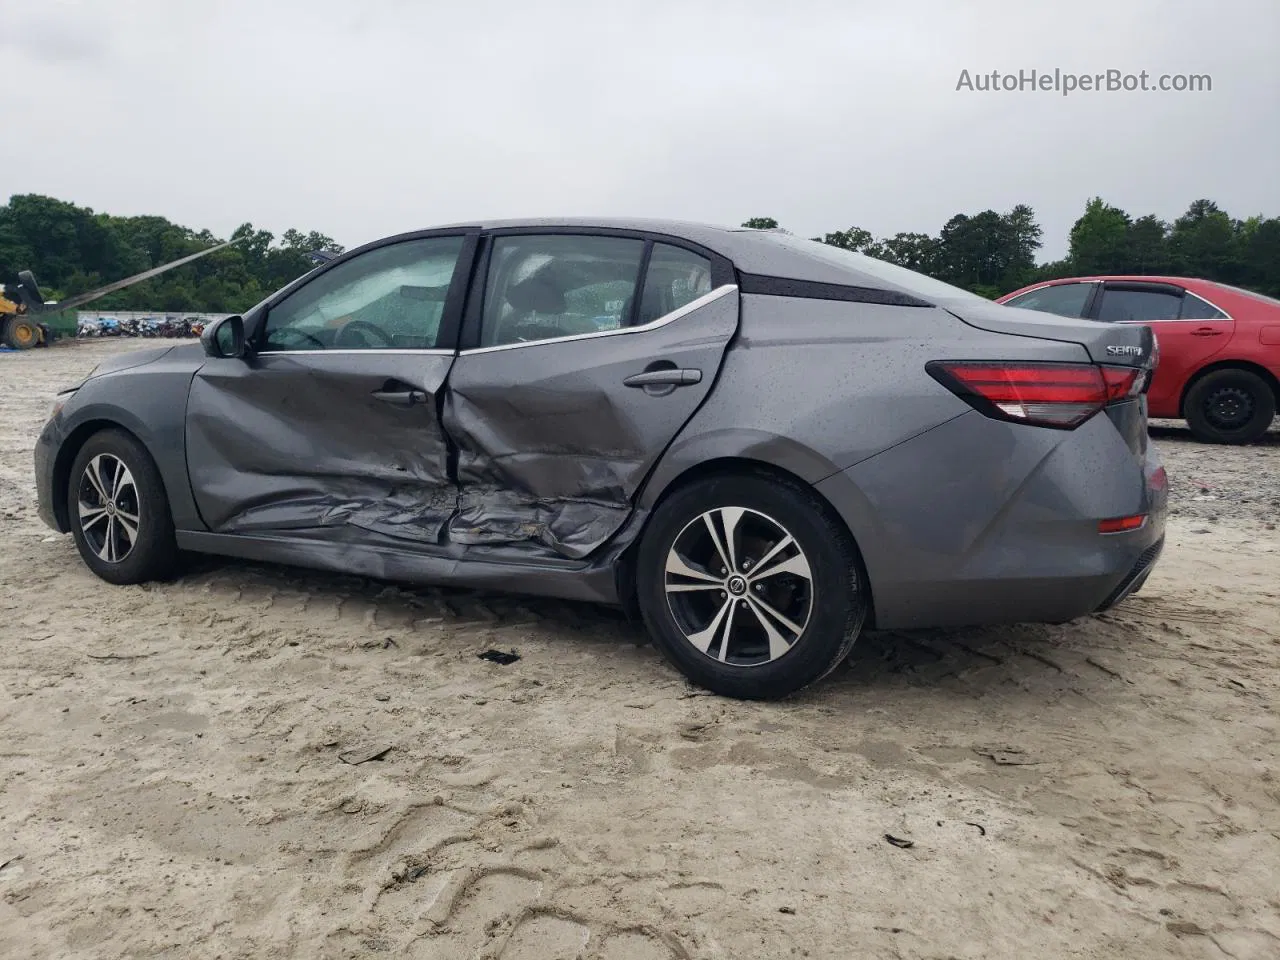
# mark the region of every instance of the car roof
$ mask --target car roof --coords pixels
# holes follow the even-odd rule
[[[1260,308],[1273,310],[1280,307],[1280,300],[1258,292],[1216,281],[1200,278],[1163,275],[1081,275],[1083,276],[1057,278],[1027,285],[1003,295],[998,300],[1003,303],[1022,294],[1049,286],[1080,282],[1099,282],[1110,281],[1160,283],[1179,285],[1202,297],[1221,309],[1225,308],[1235,316],[1238,310],[1245,310],[1247,317]]]
[[[1164,275],[1129,275],[1109,274],[1107,275],[1086,275],[1056,278],[1028,285],[1021,289],[1030,289],[1043,286],[1077,282],[1121,281],[1128,282],[1168,283],[1191,287],[1197,285],[1217,287],[1221,285],[1214,281],[1200,278]]]
[[[440,225],[439,229],[473,227],[482,229],[579,227],[641,231],[660,233],[691,240],[733,233],[760,233],[771,232],[701,222],[659,218],[580,217],[554,217],[487,219],[464,221]]]

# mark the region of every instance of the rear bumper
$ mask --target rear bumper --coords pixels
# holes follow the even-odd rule
[[[993,421],[975,413],[967,414],[820,483],[818,488],[844,516],[860,546],[871,584],[876,628],[891,629],[968,626],[1023,622],[1065,622],[1112,606],[1140,588],[1158,560],[1163,543],[1168,491],[1158,452],[1150,447],[1140,461],[1106,417],[1098,417],[1069,433]],[[1104,535],[1098,532],[1099,520],[1145,514],[1141,529]]]
[[[1121,582],[1094,612],[1102,612],[1111,608],[1142,588],[1161,555],[1164,545],[1164,539],[1162,535],[1158,541],[1143,551],[1130,571]]]

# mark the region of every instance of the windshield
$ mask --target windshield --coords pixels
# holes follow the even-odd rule
[[[841,266],[925,299],[946,300],[990,301],[962,288],[932,278],[924,274],[881,260],[831,245],[790,235],[776,234],[770,236],[770,240],[812,257],[837,266]]]

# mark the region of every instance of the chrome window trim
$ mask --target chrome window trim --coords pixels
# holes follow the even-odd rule
[[[468,356],[516,349],[649,332],[661,328],[738,290],[737,284],[725,284],[681,307],[645,324],[609,330],[547,338],[533,341],[520,342],[467,349],[460,352],[460,356]]]
[[[1188,288],[1184,288],[1184,296],[1191,296],[1196,298],[1207,304],[1214,309],[1223,314],[1221,318],[1212,318],[1202,319],[1194,322],[1209,322],[1234,319],[1228,312],[1204,296],[1193,291]],[[1188,322],[1192,322],[1188,317]]]
[[[1218,318],[1174,318],[1162,320],[1149,320],[1098,321],[1122,324],[1184,323],[1195,323],[1202,324],[1229,321],[1234,322],[1234,318],[1226,311],[1205,297],[1185,287],[1181,287],[1184,299],[1188,296],[1197,298],[1224,315]],[[1136,280],[1134,281],[1114,281],[1126,283],[1137,283],[1142,281]]]
[[[256,353],[257,358],[280,356],[360,355],[398,355],[453,356],[455,351],[446,349],[432,348],[380,348],[360,349],[356,348],[322,349],[308,350],[261,350]]]

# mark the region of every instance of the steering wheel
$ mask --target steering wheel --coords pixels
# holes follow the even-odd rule
[[[294,327],[282,326],[268,332],[267,340],[269,345],[283,349],[289,349],[287,342],[290,338],[309,342],[319,349],[326,349],[326,344],[316,336]]]
[[[335,347],[362,348],[389,348],[393,346],[391,338],[385,331],[370,322],[359,320],[351,320],[340,329],[335,338]]]

